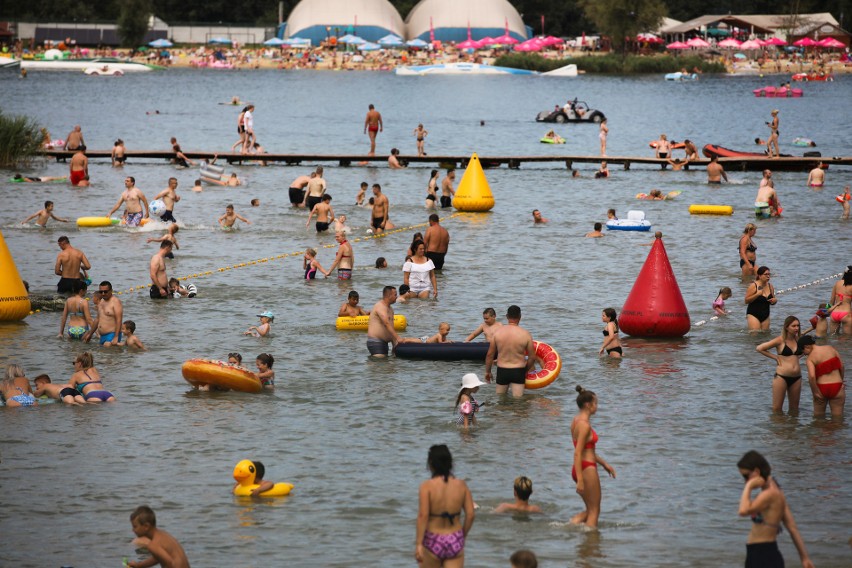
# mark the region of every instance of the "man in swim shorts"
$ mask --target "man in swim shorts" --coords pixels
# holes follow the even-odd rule
[[[370,104],[368,108],[368,112],[365,119],[364,128],[364,133],[369,135],[370,143],[370,150],[368,155],[372,156],[375,155],[377,133],[383,131],[383,124],[381,115],[375,108],[373,104]]]
[[[324,170],[322,166],[318,166],[315,172],[312,173],[308,182],[303,205],[310,211],[312,211],[314,206],[321,202],[322,198],[327,188],[326,182],[323,178]]]
[[[807,183],[808,187],[823,187],[825,180],[825,172],[821,161],[816,167],[809,172]]]
[[[496,357],[497,367],[496,384],[496,394],[505,394],[511,385],[513,397],[524,396],[526,374],[535,364],[535,350],[531,334],[519,325],[521,317],[521,308],[515,305],[508,307],[506,317],[508,323],[495,331],[486,357],[486,367],[485,380],[489,383],[493,382],[491,370]]]
[[[172,251],[172,241],[165,240],[160,243],[160,249],[152,256],[149,267],[150,276],[152,283],[150,290],[150,297],[153,299],[166,299],[171,297],[169,290],[169,280],[166,274],[165,261],[166,256]]]
[[[722,166],[718,162],[718,158],[716,155],[712,155],[709,163],[706,168],[708,179],[708,184],[721,184],[722,178],[728,183],[728,177]]]
[[[82,133],[80,125],[76,125],[71,132],[67,135],[64,147],[64,149],[70,151],[77,150],[82,147],[84,148],[85,144]]]
[[[96,330],[100,337],[100,345],[117,345],[122,339],[121,328],[123,319],[123,306],[120,300],[114,295],[112,286],[109,281],[101,281],[95,301],[96,316],[91,329],[83,335],[83,341],[88,343]]]
[[[82,277],[83,271],[91,269],[91,265],[83,252],[70,245],[69,237],[62,235],[58,240],[58,245],[61,250],[57,257],[55,265],[55,274],[61,277],[57,285],[57,292],[61,294],[66,294],[74,292],[72,287],[74,282],[83,282]]]
[[[372,186],[374,197],[372,208],[372,227],[375,234],[381,233],[385,229],[389,214],[389,202],[387,197],[382,193],[380,184],[377,183]]]
[[[450,236],[448,232],[444,227],[440,225],[440,217],[436,214],[429,215],[429,226],[424,235],[424,242],[426,246],[426,257],[433,261],[436,270],[441,270],[444,264],[445,255],[447,253],[450,240]]]
[[[383,290],[382,299],[375,304],[369,315],[366,345],[370,355],[379,358],[386,358],[389,354],[389,342],[395,347],[399,342],[420,342],[415,338],[401,338],[394,329],[393,325],[394,313],[392,305],[397,299],[397,289],[393,286],[385,286]]]
[[[168,187],[159,193],[154,198],[153,200],[162,199],[166,207],[166,211],[160,216],[160,219],[165,222],[177,222],[173,215],[175,203],[181,199],[176,193],[178,182],[176,178],[172,177],[168,181]]]
[[[289,195],[289,200],[292,207],[300,207],[304,205],[305,199],[305,188],[311,179],[309,175],[302,175],[298,177],[291,183],[288,191]]]
[[[455,192],[453,185],[455,178],[455,169],[451,169],[447,171],[446,177],[442,180],[441,187],[441,193],[440,202],[442,208],[447,208],[452,206],[452,198]]]
[[[330,223],[335,220],[334,212],[330,204],[332,197],[328,194],[323,194],[322,201],[314,206],[305,225],[307,228],[314,215],[316,215],[317,219],[315,227],[318,233],[328,231]]]
[[[70,163],[70,181],[73,186],[79,186],[83,180],[88,178],[88,159],[85,154],[86,146],[82,145],[76,148],[76,152],[72,157]]]
[[[148,218],[149,214],[147,199],[142,192],[135,185],[135,178],[129,175],[125,180],[125,189],[122,193],[120,198],[113,208],[105,216],[110,217],[124,202],[125,210],[123,216],[126,226],[133,227],[139,226],[143,218]],[[143,212],[143,203],[144,205],[144,215]]]

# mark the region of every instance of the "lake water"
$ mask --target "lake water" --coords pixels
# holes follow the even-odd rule
[[[848,422],[813,418],[806,386],[800,416],[772,416],[770,406],[773,365],[753,347],[777,334],[790,313],[806,321],[829,296],[833,280],[786,292],[772,311],[772,336],[746,333],[736,243],[751,213],[760,173],[730,172],[731,184],[709,188],[703,169],[677,173],[634,165],[629,173],[613,166],[610,180],[592,180],[593,165],[581,165],[579,180],[555,164],[485,170],[497,203],[489,214],[445,218],[453,242],[439,284],[439,300],[396,306],[410,321],[406,337],[433,334],[442,320],[452,324],[451,339],[462,340],[480,321],[484,307],[522,306],[523,326],[558,350],[565,361],[560,380],[519,400],[501,400],[489,385],[479,395],[490,402],[471,433],[454,426],[453,402],[463,373],[484,371],[482,363],[368,359],[362,333],[334,331],[335,312],[352,288],[370,308],[385,285],[402,283],[401,264],[413,232],[422,229],[428,168],[325,167],[333,206],[353,228],[356,268],[352,282],[302,280],[301,255],[273,258],[315,246],[325,267],[334,259],[333,236],[304,228],[305,213],[288,208],[287,186],[313,166],[231,167],[249,182],[243,187],[188,191],[198,173],[154,161],[135,161],[115,171],[103,160],[91,161],[92,188],[6,182],[13,172],[0,172],[5,199],[0,226],[22,276],[36,293],[53,290],[57,237],[64,234],[91,259],[93,281],[111,280],[149,352],[133,353],[92,347],[97,365],[118,404],[73,409],[56,405],[0,412],[2,501],[0,564],[12,566],[118,566],[124,556],[135,558],[128,515],[138,504],[151,504],[162,527],[180,538],[194,566],[412,566],[418,484],[429,475],[424,463],[429,445],[446,442],[454,454],[457,475],[466,479],[480,508],[466,548],[468,566],[507,566],[510,553],[523,546],[536,550],[542,566],[742,566],[750,521],[736,516],[742,481],[734,465],[745,451],[756,448],[767,456],[785,491],[813,560],[819,568],[850,566],[852,443]],[[557,125],[568,144],[554,147],[537,143],[549,126],[534,123],[535,114],[577,96],[609,117],[609,155],[652,155],[647,143],[660,135],[751,150],[755,136],[765,137],[771,108],[780,108],[782,152],[801,153],[790,144],[797,135],[813,138],[824,156],[852,154],[851,78],[803,85],[804,99],[756,100],[750,91],[782,79],[704,77],[695,83],[669,84],[660,77],[562,79],[530,77],[398,77],[382,73],[170,71],[110,78],[57,73],[0,76],[3,113],[30,115],[59,138],[80,123],[90,149],[107,149],[120,136],[130,149],[164,149],[175,135],[185,149],[226,151],[235,140],[236,108],[219,104],[236,95],[255,103],[258,138],[270,152],[366,153],[363,116],[371,102],[384,114],[378,149],[414,153],[413,128],[424,122],[429,154],[597,154],[595,125]],[[730,317],[695,327],[683,341],[624,340],[626,358],[620,362],[599,359],[602,308],[622,306],[649,251],[650,233],[611,233],[601,240],[582,237],[610,208],[643,210],[663,239],[693,321],[708,319],[719,287],[731,286]],[[805,188],[806,173],[777,172],[774,177],[786,215],[757,223],[758,262],[770,266],[779,292],[842,272],[851,230],[834,198],[850,180],[850,170],[831,167],[824,190]],[[84,229],[52,223],[47,231],[19,225],[50,198],[63,218],[105,214],[118,199],[126,174],[151,198],[175,175],[179,181],[180,249],[167,265],[170,277],[213,272],[195,279],[199,298],[157,304],[132,287],[148,284],[148,262],[161,230]],[[601,437],[597,449],[619,472],[616,480],[604,479],[600,533],[587,533],[566,523],[583,506],[570,478],[570,425],[578,383],[596,392],[601,405],[593,424]],[[19,362],[31,377],[46,371],[56,382],[68,378],[82,344],[56,338],[60,313],[36,313],[20,323],[0,325],[0,362]],[[221,358],[238,350],[250,366],[261,351],[275,355],[276,394],[193,393],[181,377],[181,362],[193,357]],[[289,498],[248,502],[231,496],[233,466],[245,458],[264,461],[268,479],[296,484]],[[391,219],[404,230],[380,239],[364,239],[370,211],[353,206],[359,182],[380,183],[391,202]],[[492,515],[489,510],[512,497],[512,480],[529,475],[545,514],[528,520]],[[267,308],[277,314],[272,338],[256,339],[241,334]],[[219,231],[216,220],[229,202],[253,223],[234,232]],[[689,216],[690,203],[733,204],[731,217]],[[684,192],[670,202],[636,202],[634,195],[655,188]],[[64,176],[68,165],[42,162],[32,172]],[[789,566],[798,562],[787,532],[778,539]],[[852,361],[852,341],[844,337],[832,341],[847,362]],[[550,224],[532,227],[531,209],[540,208]],[[387,271],[371,269],[377,256],[388,258]],[[219,272],[221,268],[273,257],[270,261]]]

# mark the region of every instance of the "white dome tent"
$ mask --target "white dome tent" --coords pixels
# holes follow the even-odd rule
[[[487,36],[492,37],[502,36],[508,27],[509,35],[520,41],[528,39],[529,33],[516,9],[506,0],[422,0],[411,10],[406,19],[407,37],[411,39],[415,38],[430,41],[430,30],[434,28],[434,40],[462,42],[467,39],[468,26],[470,26],[472,39],[477,40]]]
[[[310,39],[315,46],[330,36],[338,36],[349,33],[356,35],[370,41],[375,41],[391,33],[404,38],[405,27],[401,17],[395,7],[387,0],[303,0],[293,8],[288,18],[285,38],[297,37]]]

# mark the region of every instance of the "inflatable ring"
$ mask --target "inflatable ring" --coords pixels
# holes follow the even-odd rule
[[[119,219],[107,217],[81,217],[77,219],[77,225],[80,227],[103,227],[117,225],[122,221]]]
[[[358,316],[354,317],[337,317],[335,325],[337,330],[347,330],[366,331],[368,328],[369,316]],[[395,331],[404,331],[407,327],[407,321],[405,316],[397,313],[394,317],[393,323]]]
[[[733,215],[733,207],[726,205],[693,204],[689,206],[689,213],[693,215]]]
[[[546,387],[556,380],[561,372],[562,364],[561,356],[548,344],[538,341],[533,341],[535,349],[535,358],[541,362],[542,369],[536,371],[532,370],[527,373],[525,384],[526,389],[538,389]]]
[[[233,477],[239,483],[233,490],[234,495],[241,496],[251,496],[251,491],[260,486],[255,482],[256,476],[256,471],[254,462],[247,460],[243,460],[235,466]],[[275,483],[271,489],[259,494],[260,497],[287,496],[295,485],[288,483]]]
[[[261,381],[254,373],[242,367],[234,366],[220,360],[196,359],[189,359],[182,366],[182,374],[184,379],[194,387],[205,385],[213,385],[221,388],[253,393],[261,392],[263,388]]]

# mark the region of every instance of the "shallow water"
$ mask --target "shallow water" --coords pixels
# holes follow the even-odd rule
[[[352,205],[360,181],[382,184],[400,233],[355,242],[355,280],[303,282],[300,256],[274,257],[335,241],[304,226],[305,215],[287,208],[286,187],[311,166],[235,167],[248,186],[188,191],[198,172],[145,161],[116,170],[95,159],[90,167],[94,185],[86,191],[53,184],[13,184],[0,182],[6,196],[0,226],[23,278],[39,293],[52,289],[57,236],[65,234],[90,257],[94,282],[111,279],[149,352],[136,354],[94,348],[96,363],[120,403],[97,407],[0,411],[3,494],[3,566],[117,565],[123,556],[134,557],[128,514],[144,502],[156,509],[160,526],[179,537],[195,566],[261,566],[288,560],[301,566],[412,565],[418,482],[426,477],[425,458],[430,444],[447,443],[480,508],[467,545],[468,566],[503,566],[514,549],[529,546],[547,566],[741,566],[749,521],[735,516],[742,483],[734,464],[745,451],[755,448],[767,455],[786,492],[812,557],[818,566],[849,566],[850,442],[848,423],[812,419],[810,398],[804,394],[800,417],[770,415],[771,363],[753,350],[768,337],[746,333],[736,246],[750,213],[760,174],[731,171],[732,184],[710,188],[702,170],[675,173],[634,166],[629,173],[614,167],[610,180],[591,180],[592,165],[581,166],[580,180],[551,165],[485,171],[498,203],[489,215],[457,215],[442,221],[453,237],[437,301],[397,306],[409,319],[408,337],[433,334],[441,320],[452,323],[451,339],[461,339],[479,323],[483,307],[522,306],[524,327],[559,350],[565,366],[558,382],[519,401],[499,399],[488,386],[479,395],[489,402],[475,431],[462,433],[452,423],[456,388],[464,372],[483,372],[482,364],[367,359],[363,334],[335,332],[334,313],[353,287],[370,308],[384,284],[401,284],[400,264],[412,233],[427,219],[422,205],[429,169],[325,168],[336,213],[346,213],[356,238],[364,236],[370,212]],[[427,153],[596,154],[598,129],[591,125],[560,125],[565,147],[537,143],[547,128],[532,121],[537,112],[576,96],[609,115],[609,155],[650,155],[647,143],[661,134],[749,150],[773,107],[781,109],[782,152],[799,153],[789,144],[796,135],[814,138],[825,157],[852,153],[849,114],[831,111],[849,103],[852,81],[805,85],[804,99],[756,100],[750,91],[779,79],[706,77],[695,83],[671,84],[657,78],[398,77],[375,73],[173,71],[115,78],[33,72],[26,81],[0,76],[5,112],[32,115],[59,138],[79,122],[90,148],[107,148],[120,136],[130,149],[165,148],[174,134],[186,149],[226,150],[235,139],[236,108],[215,104],[236,94],[257,104],[256,131],[269,152],[366,152],[362,121],[367,104],[374,103],[386,119],[378,147],[414,152],[413,129],[421,120],[429,131]],[[641,209],[665,237],[667,251],[693,320],[708,320],[718,287],[731,286],[733,316],[694,328],[683,341],[624,340],[626,357],[621,363],[598,359],[602,307],[621,307],[649,250],[649,233],[609,233],[605,239],[581,238],[608,209]],[[777,290],[800,286],[842,271],[851,232],[833,198],[849,180],[849,169],[830,168],[825,190],[807,190],[804,173],[775,173],[785,218],[758,222],[758,261],[771,267]],[[156,248],[144,241],[161,230],[85,229],[54,224],[47,230],[20,227],[20,221],[51,198],[60,217],[106,214],[117,199],[127,174],[151,197],[174,175],[179,181],[180,250],[168,265],[169,275],[212,274],[194,279],[200,298],[158,304],[129,288],[147,284],[147,261]],[[619,472],[616,480],[605,479],[601,532],[592,535],[566,524],[582,505],[570,479],[570,426],[577,382],[599,393],[598,450]],[[0,324],[0,362],[20,362],[31,377],[46,371],[55,381],[69,377],[80,343],[56,340],[60,314],[37,313],[18,324]],[[276,356],[277,391],[271,396],[191,392],[181,377],[180,364],[190,357],[221,357],[239,350],[249,365],[261,351]],[[296,483],[289,498],[248,503],[230,496],[232,466],[243,458],[263,460],[270,480]],[[773,311],[773,335],[789,313],[806,320],[829,296],[832,280],[784,293]],[[488,513],[510,497],[513,478],[528,475],[546,515],[524,520]],[[277,313],[273,338],[256,339],[241,334],[265,308]],[[220,232],[215,222],[228,202],[253,222],[234,232]],[[689,203],[733,204],[733,217],[689,216]],[[674,202],[636,202],[636,192],[683,190]],[[778,539],[789,564],[795,564],[795,551],[786,532]],[[67,165],[42,163],[39,175],[64,175]],[[534,228],[528,217],[538,207],[551,222]],[[852,349],[848,337],[833,342],[848,362]],[[377,255],[389,258],[389,271],[371,269]],[[320,249],[319,261],[328,267],[335,248]],[[216,269],[272,258],[219,273]]]

